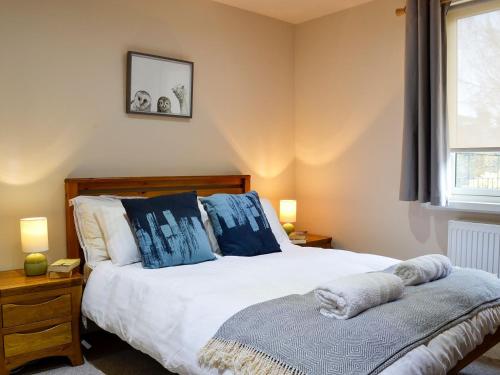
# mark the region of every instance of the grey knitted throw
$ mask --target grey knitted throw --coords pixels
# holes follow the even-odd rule
[[[221,369],[229,369],[236,374],[305,375],[377,374],[416,347],[427,342],[447,329],[468,319],[484,309],[500,306],[500,279],[483,271],[456,269],[446,278],[417,286],[407,287],[401,299],[369,309],[354,318],[346,320],[332,319],[319,314],[319,305],[312,292],[304,295],[291,295],[257,304],[244,309],[228,319],[200,352],[199,359],[201,365]]]

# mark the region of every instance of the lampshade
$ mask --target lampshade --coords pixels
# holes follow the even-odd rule
[[[296,200],[280,200],[280,221],[284,223],[292,223],[296,222]]]
[[[36,217],[34,218],[26,218],[20,219],[21,239],[22,247],[22,251],[26,253],[36,253],[41,252],[48,251],[48,239],[47,218],[43,217]]]

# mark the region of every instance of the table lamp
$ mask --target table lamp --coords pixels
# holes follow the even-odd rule
[[[22,250],[24,253],[28,253],[25,259],[24,266],[25,276],[36,276],[45,274],[47,270],[47,261],[46,257],[42,252],[48,251],[48,241],[47,218],[43,217],[35,217],[33,218],[26,218],[20,219],[21,238]]]
[[[295,230],[294,224],[292,224],[296,222],[296,200],[280,200],[280,220],[283,224],[284,229],[288,235]]]

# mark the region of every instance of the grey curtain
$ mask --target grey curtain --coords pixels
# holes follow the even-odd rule
[[[450,4],[441,5],[440,0],[407,0],[406,11],[405,87],[404,110],[404,125],[402,169],[400,191],[400,200],[409,201],[429,202],[433,205],[444,205],[446,201],[447,126],[446,103],[446,14]]]

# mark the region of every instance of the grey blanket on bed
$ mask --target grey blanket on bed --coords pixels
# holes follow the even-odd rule
[[[406,287],[403,296],[398,300],[372,308],[349,320],[336,320],[325,317],[319,313],[319,305],[312,292],[304,295],[290,295],[251,306],[239,312],[226,321],[199,354],[200,365],[222,369],[230,369],[236,374],[305,374],[309,375],[362,374],[377,374],[408,352],[453,326],[473,316],[483,309],[500,305],[500,279],[483,271],[455,269],[448,277],[422,285]]]

